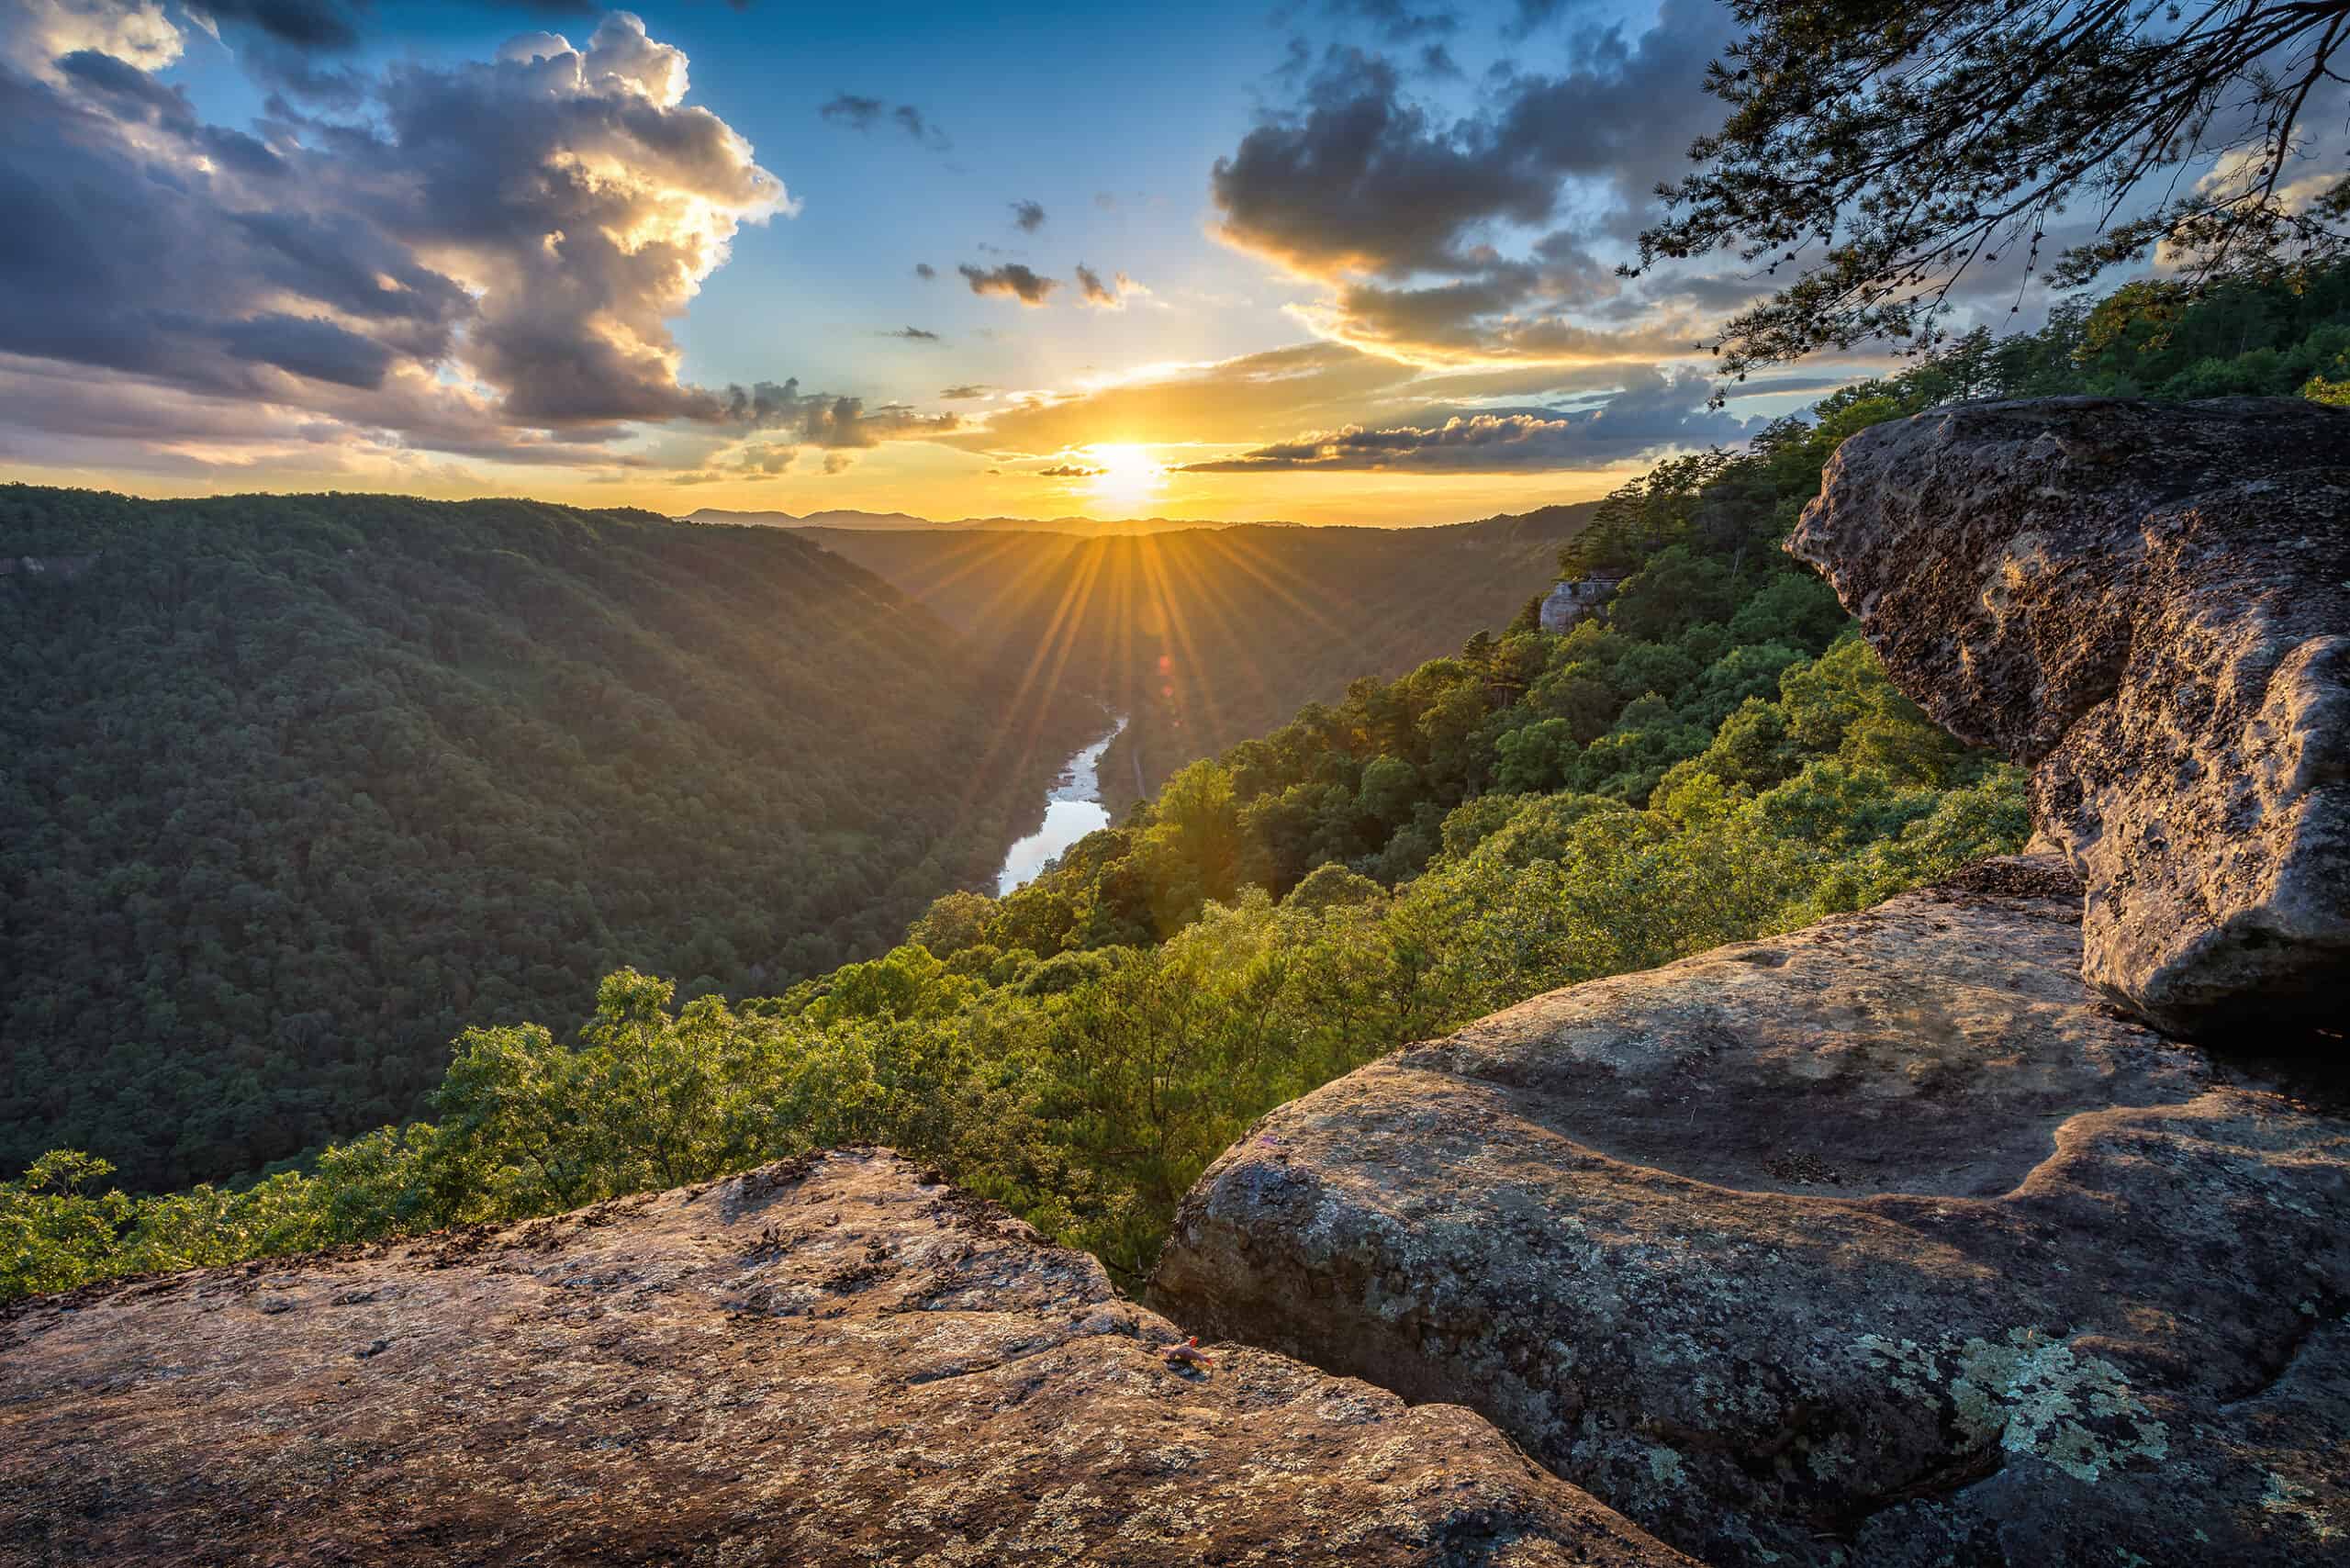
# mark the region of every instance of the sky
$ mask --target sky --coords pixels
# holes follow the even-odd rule
[[[1671,453],[1729,443],[1881,361],[1810,364],[1748,385],[1717,409],[1702,340],[1760,286],[1727,258],[1628,280],[1616,273],[1693,139],[1716,123],[1702,71],[1730,34],[1714,0],[1294,0],[1158,6],[815,6],[676,0],[623,12],[580,5],[405,0],[0,0],[0,184],[17,231],[0,248],[0,474],[151,495],[330,489],[512,496],[660,510],[902,510],[927,516],[1156,516],[1397,525],[1449,521],[1599,496]]]

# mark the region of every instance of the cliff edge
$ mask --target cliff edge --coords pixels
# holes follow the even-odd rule
[[[1687,1568],[1687,1561],[1537,1467],[1466,1409],[1424,1406],[1251,1349],[1212,1349],[1207,1365],[1167,1358],[1174,1327],[1118,1296],[1092,1258],[1042,1245],[1027,1226],[883,1150],[849,1150],[511,1227],[98,1286],[0,1312],[0,1563],[676,1563],[680,1564],[1313,1563]]]
[[[1152,1284],[1153,1305],[1202,1331],[1245,1338],[1424,1400],[1471,1405],[1552,1469],[1683,1550],[1715,1565],[2308,1564],[2350,1544],[2350,1125],[2116,1014],[2079,978],[2080,885],[2054,856],[2000,859],[1856,915],[1543,996],[1358,1071],[1271,1114],[1212,1167],[1186,1200]]]

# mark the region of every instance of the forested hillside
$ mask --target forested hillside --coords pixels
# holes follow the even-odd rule
[[[0,586],[0,1157],[17,1164],[61,1142],[102,1148],[137,1183],[162,1186],[229,1175],[420,1108],[462,1027],[497,1020],[576,1024],[599,975],[628,962],[679,976],[688,992],[768,990],[888,945],[934,895],[987,879],[1063,751],[1099,714],[1027,695],[1024,722],[999,733],[1011,693],[952,655],[939,622],[867,574],[788,533],[505,501],[447,505],[351,495],[157,502],[17,486],[0,490],[0,557],[96,556],[81,574],[13,570]]]
[[[901,588],[973,639],[980,657],[1013,678],[1091,693],[1134,720],[1103,759],[1104,797],[1117,808],[1158,788],[1178,767],[1277,726],[1306,701],[1336,700],[1355,678],[1393,678],[1511,616],[1547,577],[1558,548],[1593,511],[1584,504],[1454,526],[1397,529],[1242,524],[1110,539],[1003,530],[938,532],[808,529],[801,532]]]
[[[1841,438],[1968,395],[2132,390],[2167,342],[2244,343],[2187,362],[2168,376],[2267,375],[2324,398],[2350,381],[2350,292],[2331,274],[2263,301],[2222,297],[2157,319],[2163,300],[2122,297],[2010,339],[1963,338],[1896,376],[1850,386],[1762,432],[1746,450],[1674,459],[1595,508],[1557,565],[1628,571],[1604,617],[1556,636],[1513,616],[1393,681],[1365,678],[1279,727],[1179,770],[1158,797],[1005,899],[957,891],[936,900],[888,954],[736,1005],[632,969],[605,977],[584,1032],[505,1025],[460,1035],[430,1121],[386,1127],[252,1187],[138,1199],[104,1187],[110,1146],[59,1150],[0,1190],[0,1298],[112,1273],[227,1260],[417,1228],[544,1213],[844,1141],[890,1142],[1104,1260],[1131,1285],[1148,1269],[1182,1193],[1259,1114],[1382,1053],[1559,985],[1633,969],[1856,908],[2022,843],[2029,830],[2021,771],[1959,745],[1896,690],[1823,582],[1777,549]],[[2220,333],[2204,311],[2266,309],[2266,341],[2239,315]],[[1511,587],[1514,599],[1547,587],[1549,564]]]

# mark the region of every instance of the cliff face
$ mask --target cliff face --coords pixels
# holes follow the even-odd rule
[[[2307,1563],[2350,1521],[2350,1480],[2336,1436],[2350,1420],[2350,1127],[2114,1014],[2078,977],[2080,886],[2053,856],[1989,862],[1946,884],[1794,934],[1550,994],[1355,1073],[1269,1115],[1207,1172],[1186,1203],[1153,1283],[1153,1303],[1185,1324],[1276,1348],[1420,1399],[1471,1404],[1555,1471],[1713,1564]]]
[[[1168,1359],[1174,1327],[1117,1296],[1091,1257],[1041,1246],[1027,1227],[883,1151],[854,1150],[502,1230],[115,1285],[21,1304],[0,1317],[0,1562],[971,1564],[1020,1562],[1483,1564],[1658,1568],[1688,1562],[1528,1462],[1484,1422],[1459,1406],[1407,1407],[1394,1395],[1247,1348],[1211,1351],[1211,1365]]]
[[[1958,407],[1861,432],[1839,449],[1789,547],[1826,573],[1902,689],[1953,731],[2033,767],[2034,816],[2087,880],[2084,971],[2105,993],[2168,1031],[2213,1034],[2307,1023],[2338,1027],[2350,1012],[2350,413],[2296,399],[2233,399],[2181,406],[2068,398]]]

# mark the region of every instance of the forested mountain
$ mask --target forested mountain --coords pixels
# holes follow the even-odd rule
[[[2021,843],[2029,830],[2021,771],[1957,745],[1895,689],[1824,583],[1777,549],[1840,440],[1863,428],[1970,396],[2145,389],[2274,389],[2281,381],[2322,400],[2350,395],[2350,293],[2334,272],[2261,299],[2229,296],[2183,309],[2130,291],[2028,335],[1962,338],[1895,376],[1846,387],[1734,452],[1675,458],[1572,520],[1558,560],[1534,564],[1504,602],[1597,564],[1628,573],[1603,615],[1559,636],[1508,613],[1396,680],[1368,679],[1174,775],[1157,797],[1007,897],[946,893],[885,954],[736,1004],[632,969],[605,976],[585,1029],[481,1026],[460,1035],[427,1121],[387,1126],[251,1186],[138,1198],[103,1185],[117,1143],[59,1126],[56,1149],[0,1190],[0,1299],[128,1271],[213,1263],[450,1224],[545,1214],[845,1141],[894,1144],[1138,1282],[1192,1182],[1262,1113],[1377,1056],[1556,986],[1635,969],[1854,909]],[[567,1025],[580,994],[537,1016]],[[2166,370],[2172,342],[2204,348]]]
[[[1179,767],[1276,726],[1307,701],[1337,700],[1357,678],[1390,678],[1455,647],[1475,630],[1501,625],[1545,584],[1558,549],[1594,512],[1588,503],[1442,527],[1395,529],[1244,524],[1124,538],[1090,538],[1002,530],[962,532],[802,530],[806,535],[893,583],[973,639],[981,658],[1017,682],[1089,693],[1134,719],[1102,762],[1104,796],[1118,806],[1155,789]]]
[[[861,569],[789,533],[515,502],[451,504],[343,495],[159,502],[12,485],[1,492],[0,670],[0,1158],[17,1164],[62,1141],[101,1148],[140,1185],[229,1175],[420,1108],[462,1027],[491,1020],[577,1023],[599,975],[629,962],[679,975],[691,991],[770,990],[885,946],[942,890],[988,879],[1060,756],[1100,715],[973,671],[936,620]]]

